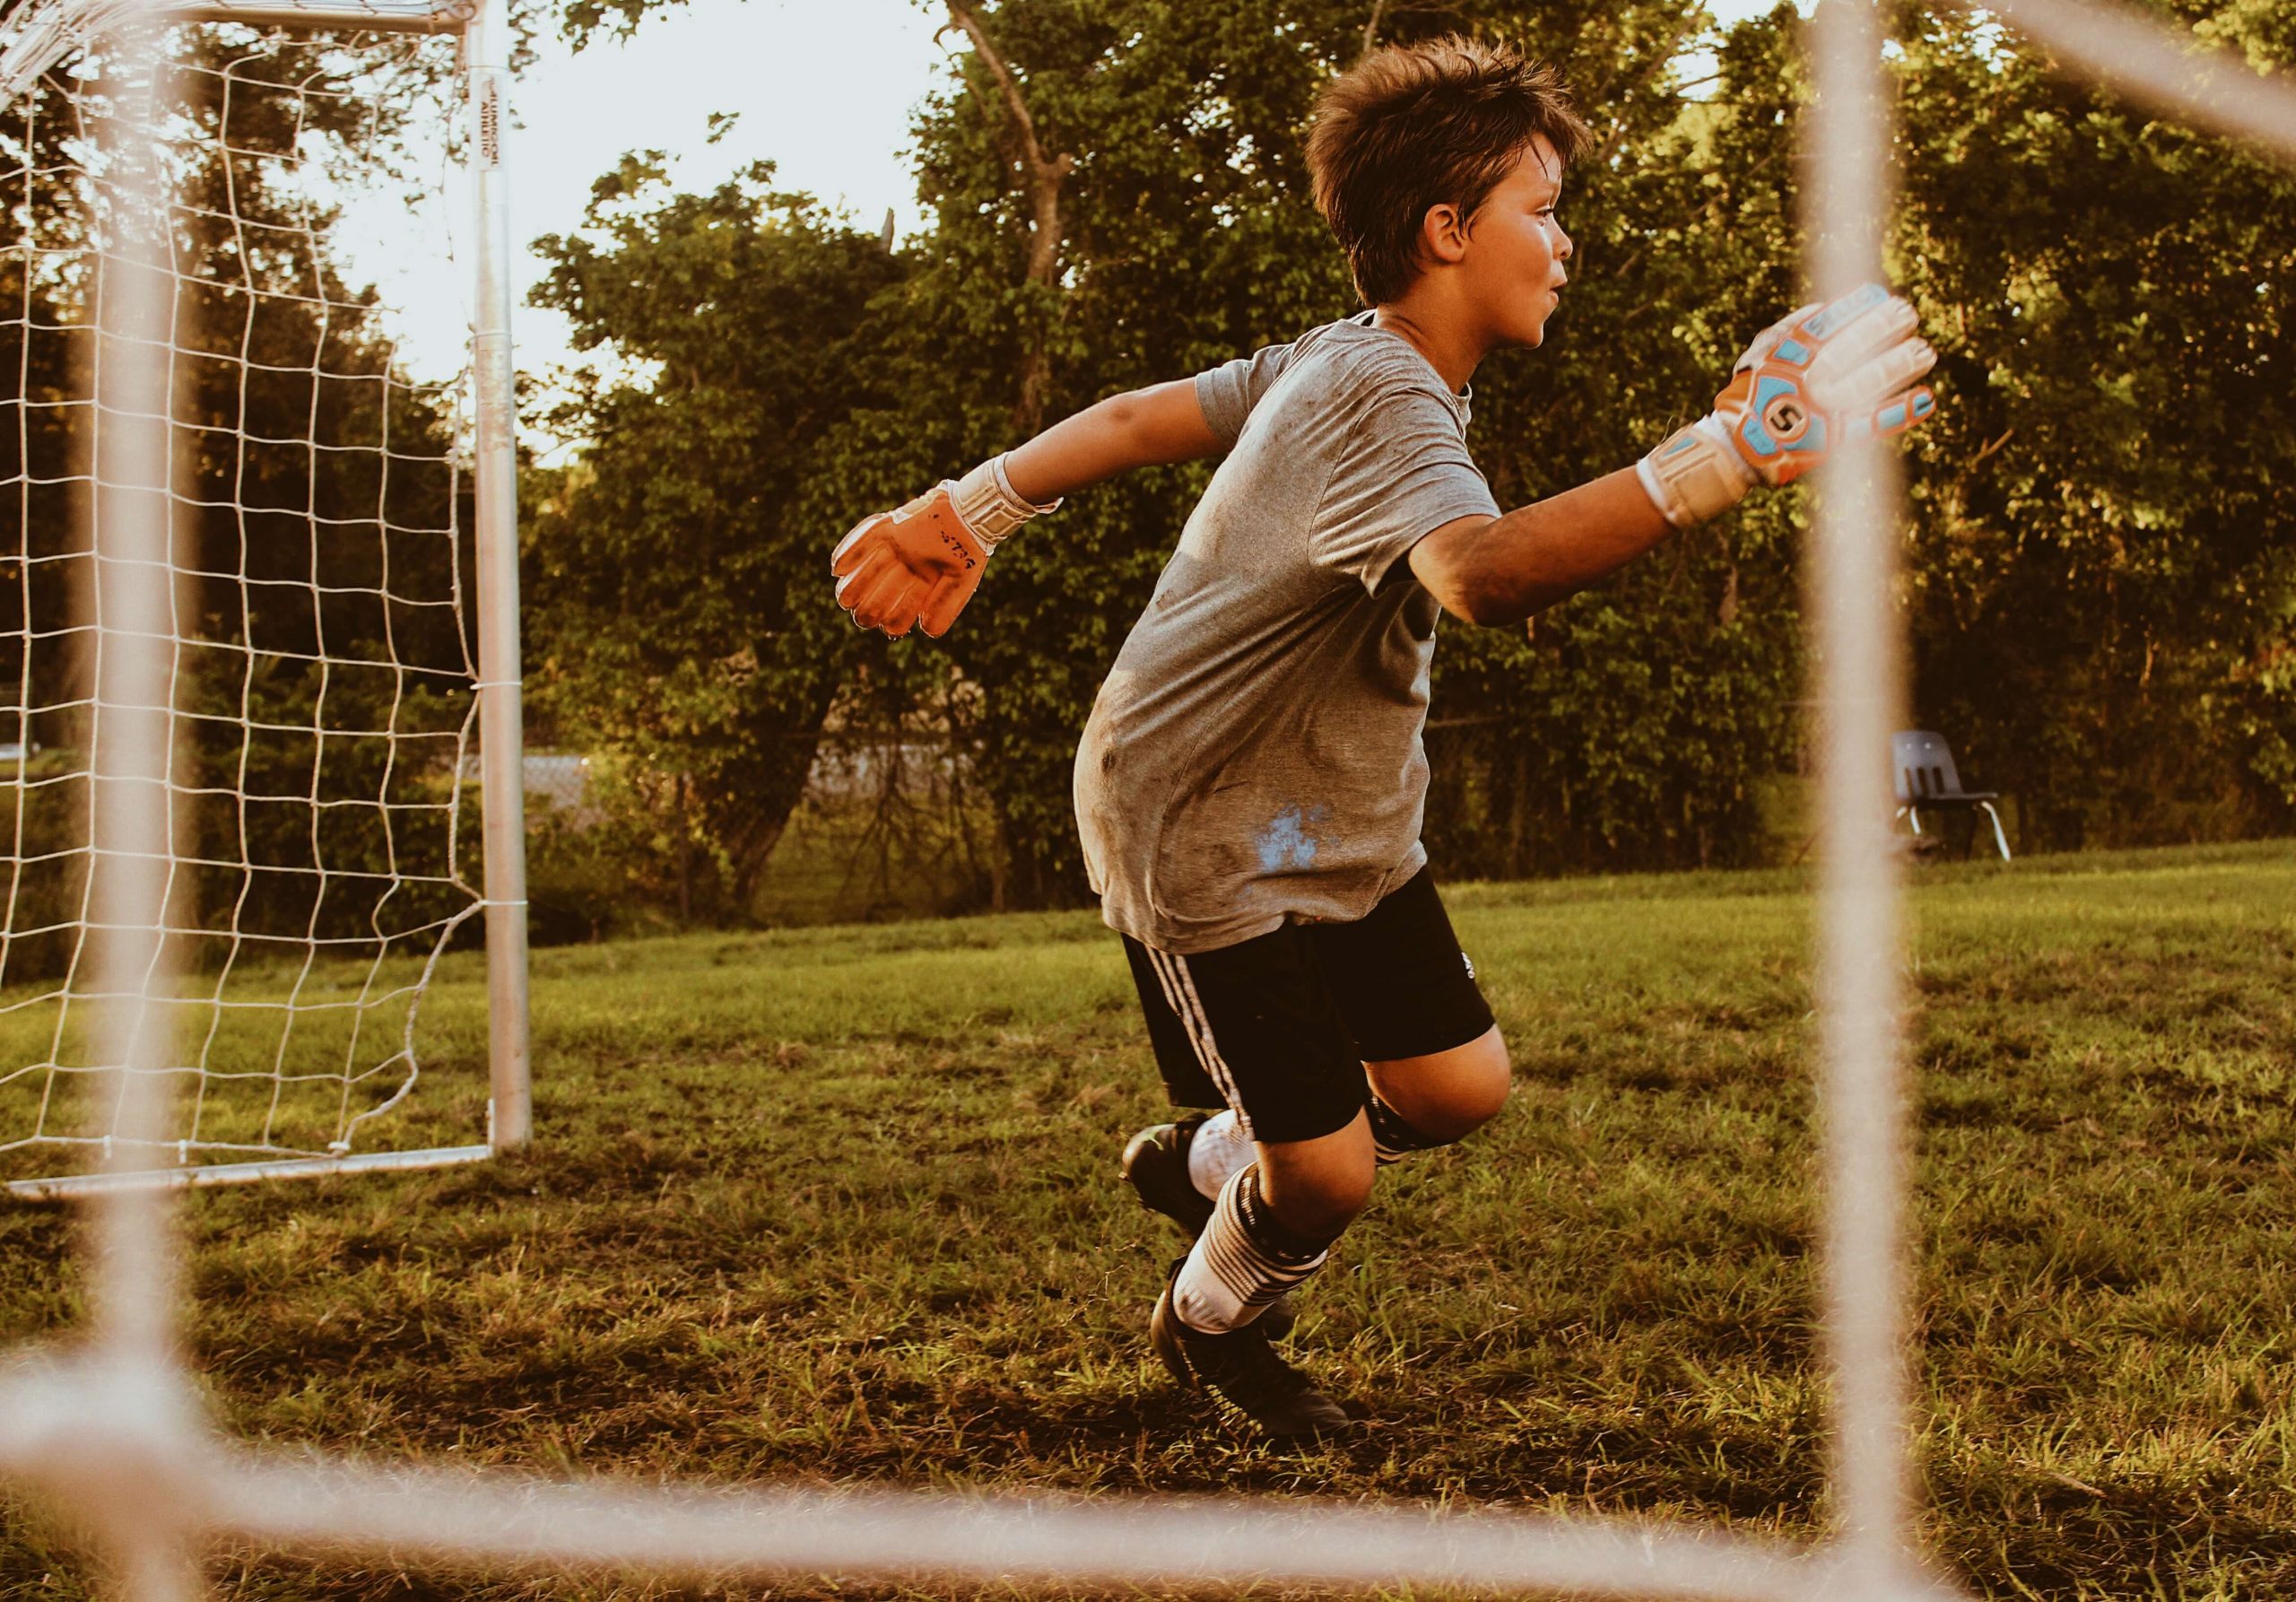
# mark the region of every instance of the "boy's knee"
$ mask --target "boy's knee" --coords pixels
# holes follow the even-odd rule
[[[1368,1205],[1376,1180],[1377,1166],[1368,1136],[1359,1136],[1360,1123],[1329,1144],[1318,1142],[1288,1149],[1262,1149],[1261,1184],[1263,1194],[1284,1226],[1314,1238],[1335,1239]]]
[[[1313,1237],[1335,1240],[1368,1206],[1375,1182],[1376,1166],[1367,1166],[1361,1174],[1320,1173],[1271,1191],[1268,1199],[1287,1227]]]
[[[1448,1137],[1456,1141],[1495,1118],[1504,1106],[1512,1088],[1511,1061],[1502,1040],[1495,1030],[1468,1049],[1475,1054],[1468,1066],[1453,1082],[1443,1109],[1457,1130]]]
[[[1448,1145],[1461,1139],[1495,1117],[1502,1110],[1511,1088],[1511,1060],[1496,1025],[1474,1041],[1432,1058],[1415,1059],[1409,1065],[1371,1065],[1371,1078],[1376,1095],[1420,1138],[1400,1144],[1421,1146]]]

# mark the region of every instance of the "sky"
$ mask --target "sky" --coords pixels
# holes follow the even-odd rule
[[[905,156],[910,114],[948,57],[929,15],[911,0],[695,0],[651,18],[627,42],[598,41],[577,55],[555,37],[539,41],[542,58],[512,83],[513,126],[505,145],[514,261],[513,336],[519,370],[544,381],[552,368],[576,361],[564,317],[525,303],[546,267],[529,248],[535,238],[578,229],[594,181],[630,151],[663,150],[678,188],[705,190],[754,160],[774,161],[781,187],[812,192],[874,231],[890,207],[904,234],[922,225]],[[422,226],[412,230],[399,196],[348,204],[340,238],[353,275],[373,279],[387,303],[397,308],[402,358],[423,378],[444,378],[461,365],[471,300],[465,261],[473,229],[459,184],[443,190]],[[714,145],[707,141],[711,114],[735,113],[734,128]]]
[[[514,126],[507,145],[514,261],[513,334],[519,370],[547,385],[552,370],[577,361],[563,317],[524,303],[544,268],[528,248],[535,238],[577,229],[594,181],[630,150],[664,150],[679,188],[705,190],[752,160],[774,161],[778,183],[848,209],[858,224],[874,229],[890,208],[902,234],[922,226],[907,160],[911,111],[942,75],[957,39],[935,39],[945,13],[909,0],[693,0],[651,15],[627,41],[599,41],[577,55],[554,37],[540,41],[541,59],[512,85]],[[403,321],[403,357],[423,377],[445,376],[459,366],[470,300],[465,274],[443,252],[466,252],[469,230],[459,192],[441,198],[438,225],[419,230],[439,251],[410,249],[406,212],[400,202],[349,209],[344,242],[355,273],[374,277],[388,303],[456,310]],[[1710,0],[1724,21],[1769,9],[1769,0]],[[714,145],[707,142],[709,117],[735,113],[733,131]]]
[[[903,234],[922,223],[905,157],[910,114],[947,60],[947,47],[935,40],[935,18],[911,0],[699,0],[649,19],[627,43],[600,42],[576,55],[556,39],[544,42],[544,58],[514,85],[518,127],[505,153],[511,165],[513,240],[522,257],[514,330],[522,370],[537,374],[568,357],[563,318],[524,305],[525,291],[542,271],[525,246],[539,234],[571,231],[578,223],[593,182],[630,150],[659,149],[671,154],[673,180],[683,190],[705,190],[753,160],[775,161],[778,184],[848,207],[862,224],[874,230],[890,207]],[[736,113],[739,121],[715,146],[706,143],[710,114]]]

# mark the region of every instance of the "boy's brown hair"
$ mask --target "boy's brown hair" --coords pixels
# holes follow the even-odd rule
[[[1427,210],[1448,203],[1468,220],[1538,137],[1544,135],[1565,164],[1586,153],[1594,141],[1552,67],[1529,61],[1511,47],[1456,34],[1416,44],[1380,48],[1326,85],[1318,98],[1306,151],[1316,202],[1346,254],[1356,289],[1368,306],[1399,300],[1422,270],[1418,240]]]

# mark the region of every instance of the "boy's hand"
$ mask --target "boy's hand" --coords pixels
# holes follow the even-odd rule
[[[889,514],[875,514],[852,529],[831,553],[838,602],[861,628],[879,630],[895,639],[917,626],[935,639],[945,633],[978,587],[985,565],[995,546],[1026,520],[1058,508],[1059,501],[1039,506],[1013,492],[1000,457],[980,465],[958,481],[946,482]]]
[[[1812,302],[1759,335],[1740,358],[1712,413],[1667,439],[1638,466],[1643,486],[1671,525],[1683,529],[1735,506],[1755,484],[1783,485],[1823,462],[1836,444],[1871,434],[1886,437],[1905,431],[1932,414],[1935,397],[1926,387],[1908,387],[1935,363],[1935,352],[1917,334],[1918,317],[1909,304],[1871,283],[1823,307]]]
[[[920,622],[928,636],[944,635],[978,588],[990,549],[958,514],[951,496],[952,484],[945,483],[891,513],[874,514],[850,531],[832,552],[837,601],[862,629],[877,629],[898,639]]]

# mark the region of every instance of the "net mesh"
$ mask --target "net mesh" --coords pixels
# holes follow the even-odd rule
[[[1196,1585],[1459,1586],[1621,1597],[1892,1599],[1954,1596],[1911,1561],[1902,1366],[1902,1117],[1895,1028],[1897,888],[1881,838],[1891,805],[1874,736],[1888,729],[1902,660],[1887,603],[1895,494],[1885,464],[1871,456],[1838,465],[1812,556],[1822,666],[1816,698],[1827,710],[1828,872],[1822,895],[1824,1123],[1836,1538],[1806,1550],[1691,1527],[1467,1511],[1329,1506],[1268,1499],[968,1497],[939,1492],[707,1491],[283,1456],[226,1444],[203,1425],[167,1343],[171,1288],[165,1214],[147,1189],[99,1193],[95,1341],[81,1355],[22,1362],[0,1378],[0,1472],[37,1484],[79,1513],[111,1562],[120,1594],[161,1602],[197,1593],[194,1554],[217,1540],[469,1570],[613,1567],[721,1583],[729,1576],[974,1580],[1003,1587],[1080,1581]],[[178,804],[171,850],[130,846],[145,819],[119,802],[153,767],[110,748],[87,785],[105,790],[109,918],[57,924],[102,963],[76,1004],[100,1014],[124,1129],[169,1112],[156,1016],[187,1005],[152,928],[180,921],[174,910],[196,858]],[[2222,57],[2193,69],[2187,38],[2135,15],[2056,0],[2011,0],[1998,13],[2106,83],[2296,158],[2296,90]],[[1875,91],[1880,32],[1865,0],[1834,0],[1816,31],[1822,118],[1814,194],[1838,235],[1820,239],[1813,275],[1822,284],[1855,276],[1878,257],[1887,109]],[[100,618],[108,683],[161,683],[187,648],[181,565],[136,554],[170,542],[114,527],[109,548],[140,583],[168,585],[178,627],[157,628],[151,597]],[[177,371],[168,346],[106,319],[106,338]],[[275,721],[317,742],[333,732],[317,714]],[[240,640],[242,695],[254,699],[256,644]],[[120,486],[173,476],[121,468]],[[357,800],[389,814],[388,785]],[[122,863],[140,853],[150,871],[130,883]],[[328,881],[315,852],[294,869]],[[170,752],[170,789],[189,787]],[[290,965],[310,983],[314,957]]]
[[[177,731],[168,772],[170,954],[169,1113],[146,1162],[344,1154],[415,1084],[414,1017],[426,975],[479,896],[459,827],[478,695],[465,612],[465,385],[411,376],[382,299],[342,276],[341,225],[379,202],[402,202],[409,252],[446,243],[444,168],[420,172],[424,136],[451,126],[452,42],[400,33],[301,35],[229,24],[178,26],[166,44],[174,69],[156,143],[168,206],[166,326],[120,340],[105,359],[164,363],[172,428],[166,560],[132,578],[170,596],[169,673]],[[0,251],[0,566],[12,614],[0,618],[6,855],[0,932],[0,1157],[18,1174],[57,1162],[55,1149],[126,1139],[114,1119],[92,1116],[87,1007],[107,996],[88,962],[90,755],[98,619],[74,601],[130,574],[93,551],[78,511],[113,469],[90,445],[110,403],[91,331],[131,264],[121,252],[135,211],[112,158],[119,100],[96,52],[67,56],[16,96],[0,135],[8,243]]]

